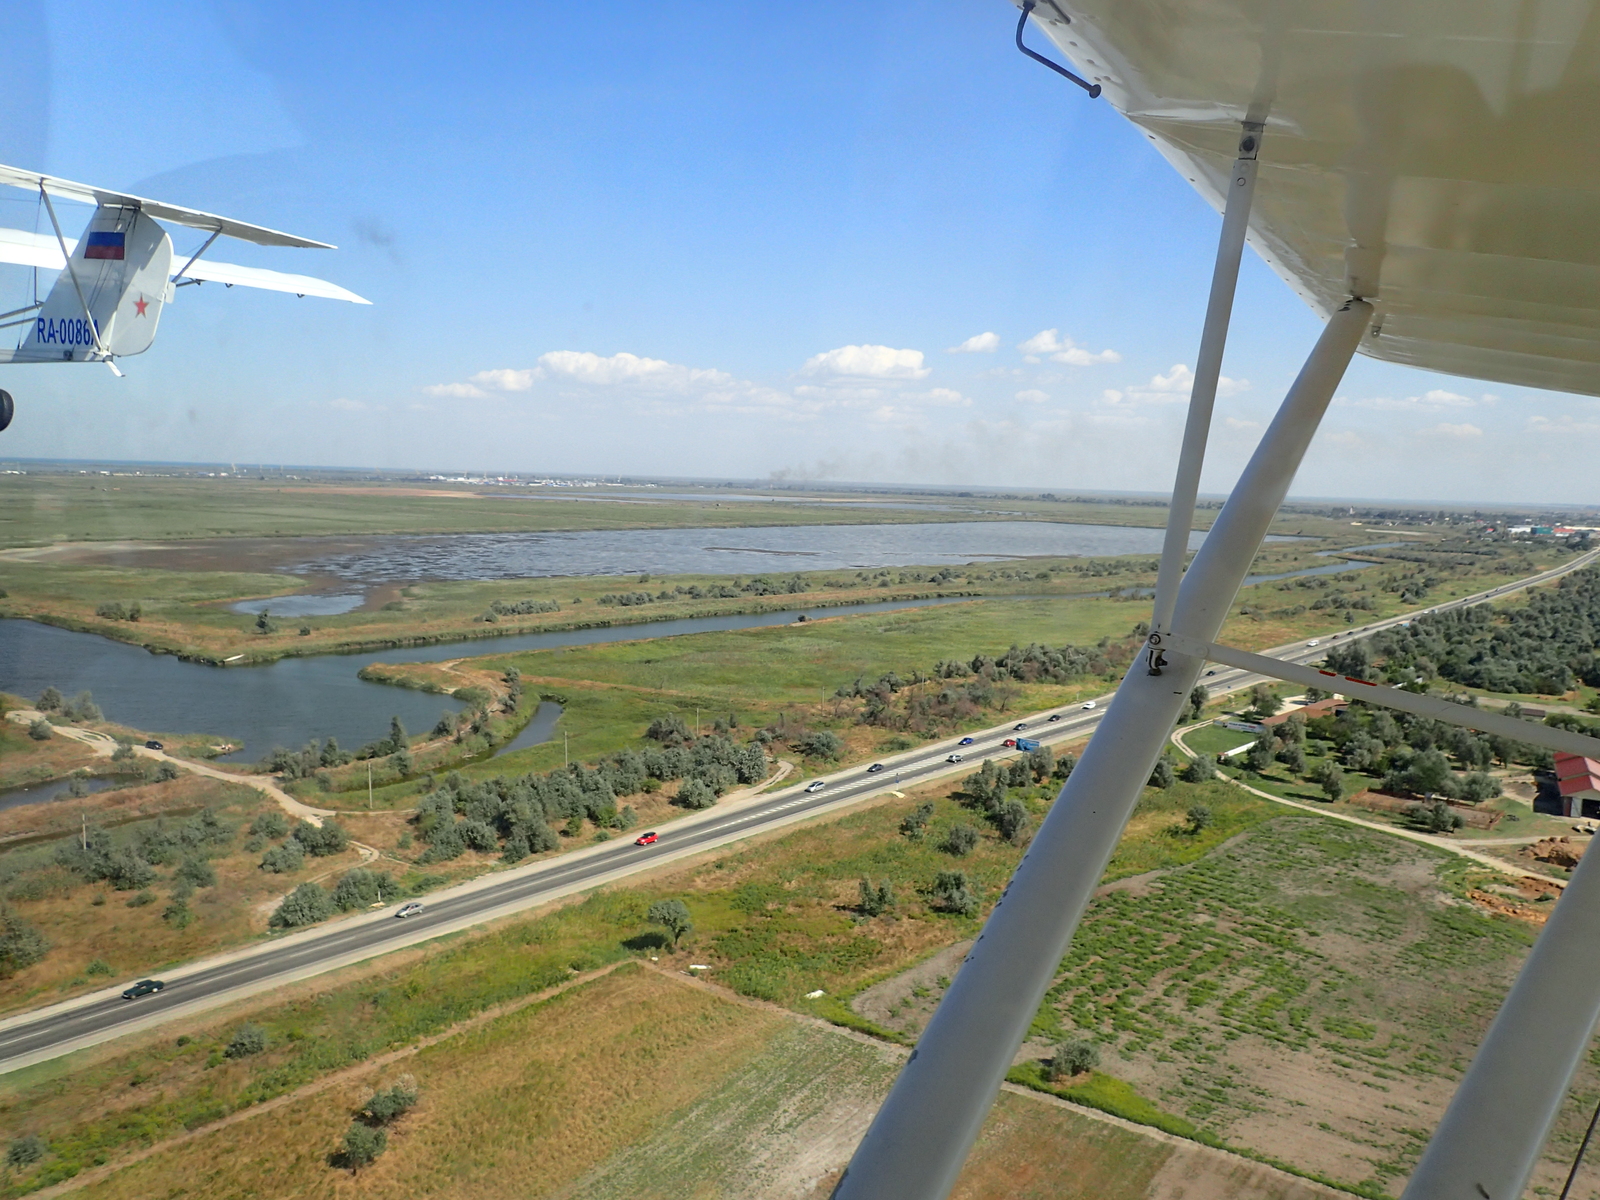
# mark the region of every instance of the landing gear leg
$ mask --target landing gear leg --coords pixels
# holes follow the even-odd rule
[[[14,417],[15,405],[12,396],[4,390],[0,390],[0,432],[8,427]]]

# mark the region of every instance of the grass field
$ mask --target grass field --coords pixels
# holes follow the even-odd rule
[[[683,1196],[737,1200],[824,1197],[899,1065],[898,1056],[835,1032],[797,1023],[639,968],[627,968],[425,1049],[416,1056],[157,1154],[81,1191],[86,1198],[248,1195],[495,1198],[565,1196],[577,1200],[647,1200]],[[1251,1199],[1290,1195],[1280,1180],[1239,1181],[1251,1168],[1221,1158],[1175,1163],[1179,1149],[1038,1100],[1004,1095],[955,1191],[956,1197],[1065,1197],[1107,1200],[1148,1196],[1161,1173],[1186,1175],[1189,1186],[1232,1183],[1231,1194]],[[353,1110],[402,1070],[417,1080],[421,1104],[394,1126],[387,1153],[357,1176],[328,1165]]]
[[[646,490],[608,494],[604,500],[564,493],[532,493],[460,484],[363,481],[314,472],[295,480],[259,471],[254,478],[146,477],[36,470],[29,474],[0,476],[0,546],[42,545],[60,541],[176,539],[376,533],[466,532],[901,522],[1025,518],[1114,525],[1163,526],[1166,516],[1164,504],[1042,499],[1037,497],[770,491],[758,502],[727,501],[705,488],[702,499],[659,499]],[[1349,533],[1349,524],[1291,510],[1278,519],[1280,532]],[[1196,527],[1207,528],[1216,510],[1202,506]],[[672,489],[693,494],[693,486]]]

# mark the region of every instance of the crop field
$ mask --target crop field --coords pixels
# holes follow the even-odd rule
[[[1210,1133],[1327,1176],[1390,1191],[1409,1169],[1532,940],[1533,928],[1487,915],[1458,902],[1465,868],[1443,854],[1361,829],[1306,818],[1281,817],[1190,865],[1133,886],[1112,889],[1093,904],[1039,1024],[1090,1036],[1102,1045],[1107,1070]]]

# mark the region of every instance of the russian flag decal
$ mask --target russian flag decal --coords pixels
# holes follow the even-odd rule
[[[125,233],[117,231],[88,232],[83,257],[88,260],[123,260],[125,256]]]

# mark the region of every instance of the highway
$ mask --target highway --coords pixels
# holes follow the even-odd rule
[[[821,777],[823,789],[808,793],[802,785],[677,820],[661,827],[659,843],[643,848],[623,838],[531,865],[498,872],[427,897],[423,913],[400,921],[391,908],[249,946],[233,953],[165,972],[165,990],[131,1002],[119,997],[128,980],[107,990],[0,1020],[0,1074],[132,1032],[545,903],[749,837],[937,777],[970,772],[985,758],[1013,753],[1002,744],[1019,722],[1027,726],[1024,735],[1051,744],[1081,740],[1098,724],[1110,695],[1086,708],[1074,705],[1026,716],[973,735],[969,747],[949,739],[884,759],[884,771],[869,774],[859,764]],[[1399,624],[1425,612],[1476,604],[1550,580],[1593,562],[1600,554],[1596,549],[1565,565],[1511,584],[1326,638],[1315,648],[1301,641],[1266,652],[1272,656],[1301,664],[1321,658],[1333,645]],[[1265,677],[1219,667],[1201,679],[1216,696],[1251,686]],[[946,761],[956,751],[964,757],[958,765]]]

